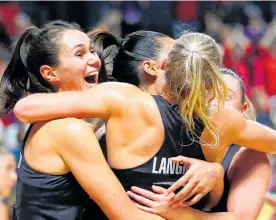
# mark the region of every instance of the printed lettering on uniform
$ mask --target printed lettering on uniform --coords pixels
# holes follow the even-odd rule
[[[180,174],[184,174],[187,170],[188,168],[183,164],[175,163],[168,158],[163,158],[154,157],[153,162],[152,173],[157,174],[175,174],[179,175]]]

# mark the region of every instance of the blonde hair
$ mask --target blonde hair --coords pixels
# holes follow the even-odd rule
[[[256,114],[255,109],[252,103],[246,95],[245,96],[245,100],[244,105],[245,103],[247,104],[247,108],[245,112],[243,113],[246,119],[256,121]]]
[[[165,77],[167,82],[167,86],[165,90],[170,97],[176,98],[176,101],[180,104],[181,114],[188,132],[195,132],[195,125],[194,121],[196,116],[202,121],[204,125],[214,137],[215,141],[214,145],[218,146],[218,142],[219,138],[210,116],[209,107],[210,109],[210,103],[216,96],[218,99],[218,107],[224,104],[228,91],[228,89],[221,75],[219,67],[221,63],[221,56],[219,51],[219,47],[214,40],[214,39],[207,35],[200,33],[184,33],[175,43],[166,63],[165,70],[166,72]]]

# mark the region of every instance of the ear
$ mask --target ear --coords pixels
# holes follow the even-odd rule
[[[246,111],[248,107],[248,104],[246,103],[244,103],[242,108],[241,111],[242,112]]]
[[[164,59],[161,63],[161,70],[164,70],[166,65],[166,59]]]
[[[58,75],[55,70],[51,67],[47,65],[44,65],[40,67],[40,72],[44,79],[45,79],[50,82],[58,82],[60,81]]]
[[[157,71],[158,69],[156,65],[156,62],[151,60],[145,60],[147,61],[143,61],[142,66],[143,71],[152,76],[156,76],[158,75],[158,71]]]

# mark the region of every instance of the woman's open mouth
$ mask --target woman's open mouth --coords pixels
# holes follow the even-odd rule
[[[94,84],[97,83],[97,74],[92,74],[94,75],[89,75],[84,77],[85,81],[88,83]]]

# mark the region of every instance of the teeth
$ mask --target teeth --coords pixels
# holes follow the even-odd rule
[[[85,77],[91,76],[95,74],[92,73],[86,76]]]

